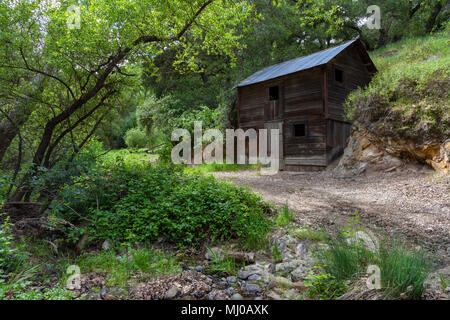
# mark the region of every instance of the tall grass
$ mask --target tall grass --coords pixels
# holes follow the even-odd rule
[[[368,265],[376,265],[380,268],[381,274],[381,283],[385,298],[397,298],[403,293],[407,293],[408,298],[413,299],[419,299],[422,293],[423,284],[431,269],[431,259],[424,251],[413,248],[404,242],[397,239],[389,240],[387,237],[381,241],[377,251],[372,252],[365,247],[363,243],[348,242],[344,235],[339,234],[335,237],[331,237],[327,240],[328,248],[321,250],[318,255],[319,260],[323,265],[325,270],[332,275],[339,281],[356,280],[366,275]]]
[[[400,294],[408,291],[408,297],[414,299],[419,299],[422,293],[423,284],[430,271],[431,267],[430,259],[425,252],[411,247],[398,240],[393,240],[392,242],[386,241],[381,243],[377,257],[377,261],[381,270],[381,279],[383,287],[387,288],[386,292],[388,297],[398,297]],[[407,289],[412,286],[412,290]]]

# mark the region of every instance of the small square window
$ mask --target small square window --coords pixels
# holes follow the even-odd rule
[[[272,101],[279,100],[279,87],[277,86],[273,87],[270,87],[269,90],[269,100]]]
[[[344,81],[344,73],[343,71],[339,69],[335,69],[335,80],[340,83],[343,83]]]
[[[306,125],[304,124],[298,124],[294,125],[294,136],[297,137],[305,137],[306,135]]]

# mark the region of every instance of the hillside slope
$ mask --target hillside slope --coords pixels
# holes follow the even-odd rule
[[[367,88],[360,89],[352,93],[347,100],[346,107],[347,116],[354,121],[351,137],[337,170],[343,172],[359,173],[369,168],[388,171],[402,167],[407,163],[426,163],[436,170],[448,173],[450,169],[450,106],[449,102],[450,70],[449,28],[448,30],[423,38],[409,39],[390,45],[371,54],[373,60],[379,71]]]

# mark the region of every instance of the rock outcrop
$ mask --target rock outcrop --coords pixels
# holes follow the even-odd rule
[[[380,171],[393,171],[404,166],[408,163],[415,162],[427,164],[437,171],[448,174],[450,170],[450,138],[440,143],[433,141],[418,143],[409,139],[396,139],[389,136],[378,136],[371,133],[357,124],[355,124],[343,156],[335,170],[342,175],[355,175],[360,174],[370,168]]]

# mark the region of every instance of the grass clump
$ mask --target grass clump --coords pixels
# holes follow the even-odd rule
[[[238,274],[239,270],[245,266],[245,262],[238,263],[234,257],[229,255],[226,251],[223,255],[214,252],[209,247],[208,250],[210,252],[212,260],[210,264],[207,267],[206,271],[211,274],[224,274],[230,276]]]
[[[377,261],[381,271],[381,281],[384,288],[385,286],[387,296],[398,297],[401,293],[408,292],[408,297],[412,299],[419,299],[422,293],[423,285],[431,269],[431,264],[428,256],[423,251],[413,248],[398,240],[390,242],[386,241],[381,244],[377,257]],[[408,287],[412,287],[412,290],[408,290]]]
[[[105,273],[106,277],[106,285],[111,286],[116,286],[123,290],[127,290],[128,281],[131,279],[131,275],[136,275],[138,271],[141,280],[151,279],[158,276],[174,274],[181,272],[181,267],[176,258],[166,253],[148,248],[135,249],[129,248],[117,252],[114,250],[107,250],[99,252],[93,252],[84,254],[77,257],[72,263],[80,267],[81,274],[93,272],[98,272]]]
[[[275,220],[275,224],[279,227],[284,227],[288,226],[290,222],[294,221],[295,215],[289,208],[287,204],[283,206]]]
[[[235,164],[222,164],[212,163],[210,164],[202,164],[197,166],[191,167],[187,167],[183,170],[189,174],[205,174],[214,172],[233,171],[233,172],[247,170],[253,170],[258,169],[262,166],[258,165],[251,165],[247,164],[243,165]]]
[[[330,237],[327,241],[328,248],[321,250],[318,256],[320,261],[323,265],[323,269],[339,282],[353,281],[365,276],[369,265],[374,265],[380,268],[381,274],[381,284],[384,298],[397,298],[403,293],[407,293],[409,299],[419,299],[422,293],[423,288],[423,284],[430,271],[431,264],[430,259],[426,253],[410,247],[404,242],[397,240],[390,241],[385,239],[381,242],[378,249],[374,252],[369,250],[363,242],[349,242],[347,237],[341,233],[334,237]]]
[[[323,229],[321,229],[315,230],[307,226],[302,227],[302,228],[292,231],[292,234],[298,238],[302,240],[308,240],[316,242],[323,242],[326,240],[327,236],[327,232]]]

